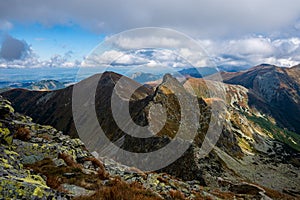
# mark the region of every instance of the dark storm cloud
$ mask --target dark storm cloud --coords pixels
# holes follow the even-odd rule
[[[5,36],[2,42],[0,52],[0,57],[4,59],[9,61],[22,59],[23,58],[29,54],[30,48],[26,42],[24,41],[19,40],[8,35],[6,36]]]
[[[147,26],[160,26],[174,28],[187,33],[205,37],[210,36],[230,36],[254,32],[268,32],[288,26],[294,26],[297,20],[300,16],[300,1],[298,0],[239,0],[180,0],[176,1],[172,0],[166,0],[162,1],[158,0],[145,1],[137,0],[126,1],[106,0],[63,0],[65,1],[57,0],[46,1],[34,0],[11,0],[0,2],[0,18],[10,20],[35,22],[38,21],[46,25],[75,23],[98,32],[114,33],[131,28]]]

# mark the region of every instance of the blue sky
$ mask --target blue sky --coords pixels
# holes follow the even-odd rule
[[[37,23],[19,24],[21,23],[13,23],[13,28],[6,32],[17,39],[24,40],[29,44],[30,44],[33,50],[38,53],[41,59],[48,59],[54,54],[58,54],[62,55],[71,51],[73,55],[73,58],[81,58],[87,55],[94,48],[96,43],[97,44],[104,40],[105,34],[97,34],[82,28],[78,25],[70,24],[72,25],[56,25],[47,27],[41,24]]]
[[[294,0],[246,0],[242,1],[238,0],[193,0],[177,1],[169,0],[161,1],[157,0],[147,1],[133,0],[129,1],[109,0],[54,0],[50,1],[28,0],[10,0],[8,1],[0,1],[0,32],[1,40],[0,47],[0,67],[4,68],[49,67],[69,67],[80,66],[83,60],[99,43],[120,32],[135,28],[148,27],[155,27],[170,28],[183,33],[195,39],[214,59],[217,65],[244,66],[253,66],[262,63],[268,63],[286,67],[292,66],[300,63],[300,0]],[[136,53],[131,55],[127,55],[123,61],[129,61],[133,64],[134,60],[142,60],[144,64],[153,65],[153,61],[146,57],[136,58],[140,54]],[[161,65],[165,63],[167,52],[159,52],[156,57],[157,61],[154,65]],[[121,41],[134,43],[138,41],[142,46],[141,38],[128,38]],[[107,51],[106,56],[116,55],[114,51]],[[142,38],[146,44],[152,38]],[[155,41],[160,41],[159,36]],[[125,66],[129,63],[121,63]]]

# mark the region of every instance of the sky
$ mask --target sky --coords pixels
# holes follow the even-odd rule
[[[263,63],[267,63],[285,67],[289,67],[300,63],[300,0],[294,0],[183,0],[154,0],[150,1],[130,0],[119,1],[115,0],[54,0],[50,1],[30,0],[0,0],[0,67],[5,68],[71,67],[81,67],[84,60],[99,43],[109,40],[113,35],[130,29],[146,27],[158,27],[176,30],[194,39],[207,53],[217,65],[244,66],[253,66]],[[174,67],[183,66],[183,62],[167,50],[152,54],[146,54],[139,51],[122,55],[119,65],[139,64],[147,66],[169,65]],[[119,47],[127,46],[129,40],[131,45],[139,42],[141,46],[149,41],[174,42],[165,38],[148,36],[136,38],[134,36],[120,40]],[[107,49],[106,55],[116,55],[115,51]],[[181,48],[179,52],[187,54],[187,49]],[[168,62],[168,58],[176,60],[172,63]]]

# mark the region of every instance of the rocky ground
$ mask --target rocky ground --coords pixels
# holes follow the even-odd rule
[[[199,181],[182,181],[167,174],[163,173],[144,173],[137,169],[119,164],[108,158],[101,158],[97,159],[85,149],[84,144],[78,139],[72,139],[68,136],[50,126],[41,125],[34,123],[30,117],[16,113],[10,103],[0,96],[0,137],[1,141],[0,152],[0,199],[7,199],[118,199],[122,198],[127,199],[235,199],[269,199],[268,195],[274,197],[274,191],[265,189],[259,186],[246,182],[233,182],[219,178],[217,187],[202,186]],[[293,197],[276,192],[277,197],[286,198]]]

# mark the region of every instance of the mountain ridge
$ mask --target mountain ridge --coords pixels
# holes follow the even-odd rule
[[[264,113],[251,107],[249,93],[251,89],[241,86],[194,78],[190,78],[182,85],[170,75],[165,75],[163,82],[154,89],[140,85],[139,90],[135,92],[131,99],[130,110],[133,121],[141,126],[149,124],[149,109],[152,104],[158,103],[165,106],[169,115],[166,125],[156,137],[145,140],[138,140],[125,134],[114,122],[110,108],[110,98],[116,83],[122,76],[111,72],[105,72],[98,82],[95,105],[98,116],[98,121],[110,140],[117,142],[120,138],[124,138],[121,147],[133,152],[146,152],[160,148],[169,143],[173,136],[173,131],[176,131],[180,123],[178,101],[171,90],[165,85],[169,80],[175,91],[181,92],[188,83],[194,89],[198,99],[200,114],[200,121],[201,127],[189,149],[176,161],[169,166],[160,170],[160,172],[167,173],[185,180],[197,180],[203,185],[218,187],[218,177],[232,182],[249,181],[272,188],[281,192],[287,190],[297,192],[299,187],[295,177],[289,177],[283,173],[283,169],[299,174],[300,155],[297,151],[286,145],[294,141],[299,145],[298,140],[292,140],[284,137],[281,141],[274,138],[284,134],[284,130],[276,127]],[[35,92],[23,90],[15,90],[2,94],[12,101],[17,110],[33,114],[35,118],[55,126],[74,137],[76,137],[74,125],[67,124],[73,124],[71,108],[72,86],[61,90],[50,92]],[[226,104],[227,109],[224,127],[215,148],[204,158],[199,157],[200,148],[210,121],[211,104]],[[226,100],[217,99],[209,95],[207,84],[217,91],[225,88],[227,93]],[[87,79],[77,84],[84,84],[87,89],[91,80]],[[100,75],[95,75],[89,79],[97,79]],[[125,77],[126,83],[133,81]],[[261,178],[257,179],[256,175],[260,174]],[[119,155],[117,150],[114,155]],[[269,166],[273,166],[272,171]]]
[[[258,109],[274,118],[281,127],[300,133],[300,122],[298,117],[300,113],[300,83],[299,79],[300,71],[300,67],[282,68],[272,65],[259,65],[248,70],[234,73],[230,73],[222,72],[221,74],[224,82],[230,84],[241,85],[249,89],[250,104]]]

